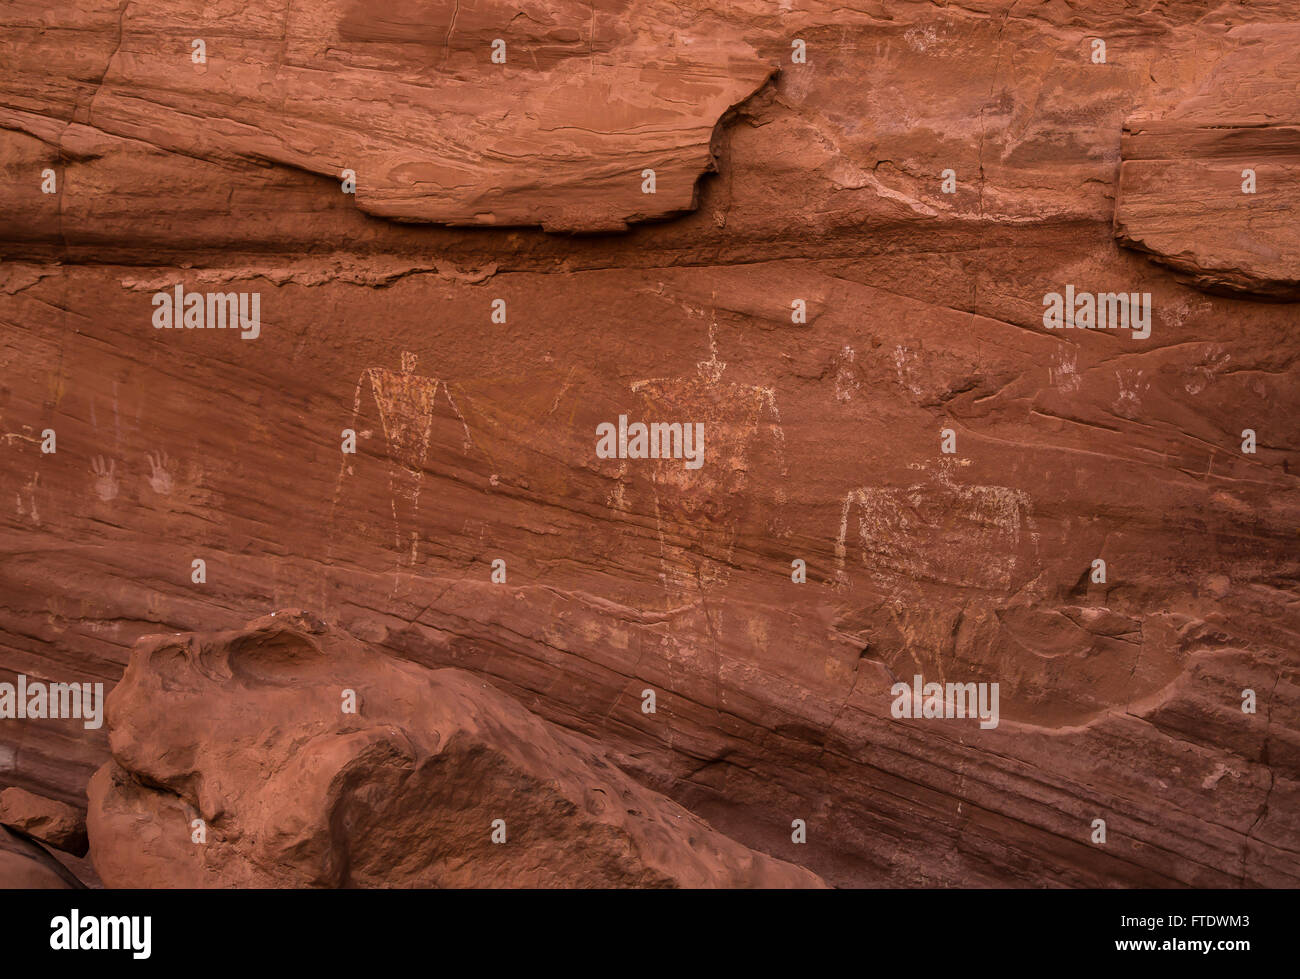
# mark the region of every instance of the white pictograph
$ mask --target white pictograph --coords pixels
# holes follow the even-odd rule
[[[149,485],[156,494],[165,496],[171,494],[173,487],[173,482],[169,467],[169,459],[165,452],[147,453],[147,460],[150,468]]]
[[[361,410],[364,391],[368,386],[379,412],[389,460],[389,482],[394,541],[399,563],[415,564],[418,558],[419,531],[418,516],[435,408],[440,392],[463,428],[466,452],[474,445],[468,427],[446,383],[440,379],[427,377],[416,373],[418,358],[413,352],[402,352],[400,371],[382,367],[367,367],[359,377],[355,391],[352,418],[353,429]],[[340,487],[349,466],[345,457],[338,481]]]
[[[115,472],[116,466],[115,460],[110,458],[106,461],[102,455],[96,455],[92,461],[92,472],[95,476],[94,488],[101,501],[108,502],[116,498],[118,494],[118,483]]]
[[[918,581],[941,582],[966,587],[1004,589],[1012,587],[1025,560],[1021,546],[1024,535],[1029,534],[1029,546],[1036,551],[1037,537],[1031,512],[1033,503],[1026,492],[1004,486],[964,485],[955,482],[946,466],[929,481],[904,488],[859,487],[848,492],[843,501],[835,550],[838,585],[851,584],[848,558],[852,547],[860,556],[860,564],[874,583],[886,586]],[[971,561],[972,542],[983,555],[980,560]]]
[[[739,517],[735,509],[748,483],[752,452],[760,439],[768,438],[781,476],[785,477],[784,436],[774,391],[768,387],[725,381],[726,363],[719,360],[712,324],[709,328],[711,359],[699,362],[695,374],[683,377],[638,380],[630,386],[641,402],[643,416],[651,420],[678,420],[705,425],[705,461],[699,470],[688,469],[677,460],[649,460],[661,569],[660,578],[673,605],[700,602],[709,588],[726,582],[732,565]]]

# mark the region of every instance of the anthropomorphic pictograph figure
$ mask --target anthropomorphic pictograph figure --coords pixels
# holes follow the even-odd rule
[[[402,352],[400,371],[382,367],[367,367],[359,377],[354,398],[352,425],[354,429],[361,414],[363,393],[368,385],[379,414],[388,454],[388,474],[394,543],[400,563],[415,564],[418,558],[419,527],[418,520],[419,506],[436,406],[440,390],[451,410],[464,428],[466,451],[473,445],[468,428],[445,381],[416,374],[418,357],[412,352]],[[349,464],[346,456],[338,479],[340,486]]]
[[[963,484],[954,480],[952,464],[943,464],[928,480],[905,487],[857,487],[844,496],[835,548],[837,589],[846,590],[857,585],[879,595],[878,607],[905,643],[917,669],[941,677],[945,671],[942,658],[964,609],[993,608],[1026,586],[1039,571],[1038,536],[1032,514],[1032,501],[1024,491],[1004,486]]]
[[[677,459],[647,459],[654,494],[653,501],[660,552],[661,578],[671,605],[677,606],[702,600],[709,587],[725,582],[732,566],[738,529],[751,517],[767,508],[746,497],[759,444],[765,442],[774,475],[785,477],[784,435],[773,389],[725,380],[726,363],[719,361],[711,325],[710,335],[711,358],[698,363],[695,374],[683,377],[641,380],[631,384],[646,420],[704,424],[704,463],[693,470]],[[769,512],[765,518],[768,526],[775,526],[775,515]]]

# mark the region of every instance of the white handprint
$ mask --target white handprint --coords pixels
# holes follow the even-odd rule
[[[96,476],[95,489],[101,500],[110,501],[118,495],[118,485],[115,475],[115,460],[109,459],[106,463],[103,457],[96,455],[92,462],[92,471]]]
[[[1059,350],[1053,357],[1053,363],[1049,370],[1049,380],[1058,390],[1064,393],[1077,391],[1081,386],[1082,380],[1078,372],[1078,350],[1073,348]]]
[[[165,452],[149,453],[147,457],[150,468],[149,484],[155,493],[162,495],[168,495],[172,491],[173,485],[172,478],[167,468],[169,460]]]
[[[1118,384],[1119,396],[1112,404],[1112,410],[1120,416],[1131,419],[1136,418],[1141,408],[1141,395],[1149,390],[1151,382],[1144,379],[1142,370],[1125,369],[1115,371],[1115,376]]]

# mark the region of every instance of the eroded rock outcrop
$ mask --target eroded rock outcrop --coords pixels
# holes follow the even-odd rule
[[[466,672],[399,663],[331,630],[312,614],[290,611],[265,617],[236,633],[152,637],[141,641],[109,704],[112,759],[90,782],[90,824],[95,865],[107,886],[435,886],[824,887],[814,873],[735,844],[682,807],[628,779],[588,740],[554,727]]]
[[[272,163],[322,175],[339,187],[350,179],[358,208],[394,220],[466,225],[540,225],[555,230],[607,230],[693,208],[698,177],[714,167],[710,145],[719,119],[760,87],[774,71],[742,38],[738,25],[661,0],[480,2],[397,0],[376,8],[366,0],[330,0],[301,6],[262,4],[208,7],[177,0],[150,0],[60,13],[36,8],[10,25],[13,46],[0,80],[0,123],[58,147],[75,158],[94,158],[114,149],[115,137],[213,163],[229,173],[233,166]],[[34,91],[23,85],[27,72],[49,65],[48,31],[63,35],[54,60],[68,73],[68,86]],[[655,187],[643,189],[645,169],[653,171]]]
[[[1288,24],[1238,26],[1227,33],[1233,46],[1197,93],[1164,115],[1136,117],[1125,123],[1115,221],[1116,236],[1122,244],[1146,252],[1202,289],[1283,301],[1300,301],[1300,255],[1296,229],[1300,221],[1300,54],[1300,26]]]
[[[9,787],[0,792],[0,824],[55,848],[80,857],[86,854],[88,847],[84,811],[56,800],[43,797],[18,787]]]

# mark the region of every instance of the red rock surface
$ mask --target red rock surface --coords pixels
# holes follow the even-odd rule
[[[235,629],[276,607],[305,607],[394,660],[476,674],[549,721],[599,741],[623,770],[746,846],[811,869],[834,885],[1295,886],[1300,882],[1300,681],[1297,677],[1297,305],[1287,300],[1300,245],[1286,192],[1297,107],[1294,4],[965,3],[715,4],[594,9],[594,28],[568,7],[468,6],[368,16],[323,4],[286,17],[283,6],[12,5],[0,27],[9,56],[0,67],[0,677],[118,682],[136,639],[154,634]],[[106,734],[72,721],[0,721],[0,780],[76,805],[109,750]],[[261,293],[261,336],[151,328],[151,294],[173,287]],[[618,418],[706,423],[705,467],[597,458],[595,427]],[[1043,329],[1043,296],[1065,288],[1151,293],[1152,333]],[[1001,724],[891,716],[891,684],[920,673],[928,680],[1000,683]],[[564,118],[586,37],[608,115],[586,89],[577,111],[608,123],[553,157],[536,136]],[[1212,191],[1237,146],[1277,135],[1254,198]],[[595,229],[672,215],[618,233],[562,236],[537,228],[450,228],[489,210],[502,223]],[[364,155],[357,196],[341,193],[335,168]],[[639,193],[641,163],[662,171],[654,201]],[[206,74],[190,63],[188,39],[207,34]],[[493,66],[484,45],[500,35],[516,60]],[[358,455],[339,453],[345,428],[358,432]],[[56,170],[58,193],[41,194],[42,169]],[[422,183],[421,163],[458,171]],[[791,63],[793,38],[807,41],[808,63]],[[53,427],[58,453],[40,453],[41,431]],[[1091,40],[1107,41],[1107,63],[1091,62]],[[956,432],[956,455],[940,452],[942,429]],[[493,117],[516,103],[534,118]]]
[[[1292,301],[1300,299],[1300,250],[1296,246],[1296,229],[1300,217],[1300,77],[1300,24],[1234,27],[1226,37],[1234,44],[1198,93],[1168,112],[1151,118],[1136,118],[1126,123],[1115,224],[1118,240],[1172,267],[1202,289]]]
[[[824,887],[815,874],[735,844],[675,803],[629,780],[591,741],[537,718],[471,674],[398,662],[334,632],[312,615],[282,610],[233,633],[157,637],[140,641],[112,698],[112,759],[90,780],[90,824],[97,870],[106,885],[119,887],[338,886],[565,886]]]
[[[43,848],[0,826],[0,890],[17,889],[73,889],[81,887],[80,882]]]
[[[627,223],[691,209],[699,173],[712,165],[708,144],[720,116],[753,93],[774,72],[742,38],[742,25],[659,0],[595,3],[395,0],[378,9],[364,0],[327,0],[303,5],[197,4],[178,0],[49,11],[19,4],[10,30],[15,49],[0,84],[7,97],[0,123],[66,149],[79,140],[90,156],[123,140],[210,162],[221,168],[273,164],[336,178],[353,170],[356,205],[366,212],[397,220],[472,225],[540,225],[556,230],[623,229]],[[29,77],[49,70],[51,55],[74,83],[33,89]],[[84,105],[75,81],[107,57]],[[642,169],[656,171],[656,194],[642,194]],[[194,40],[203,40],[202,63],[195,63]],[[66,40],[52,53],[51,32]],[[491,61],[497,42],[503,62]]]
[[[88,849],[84,812],[67,804],[39,796],[20,788],[12,787],[0,791],[0,824],[57,849],[79,856],[85,856]]]

